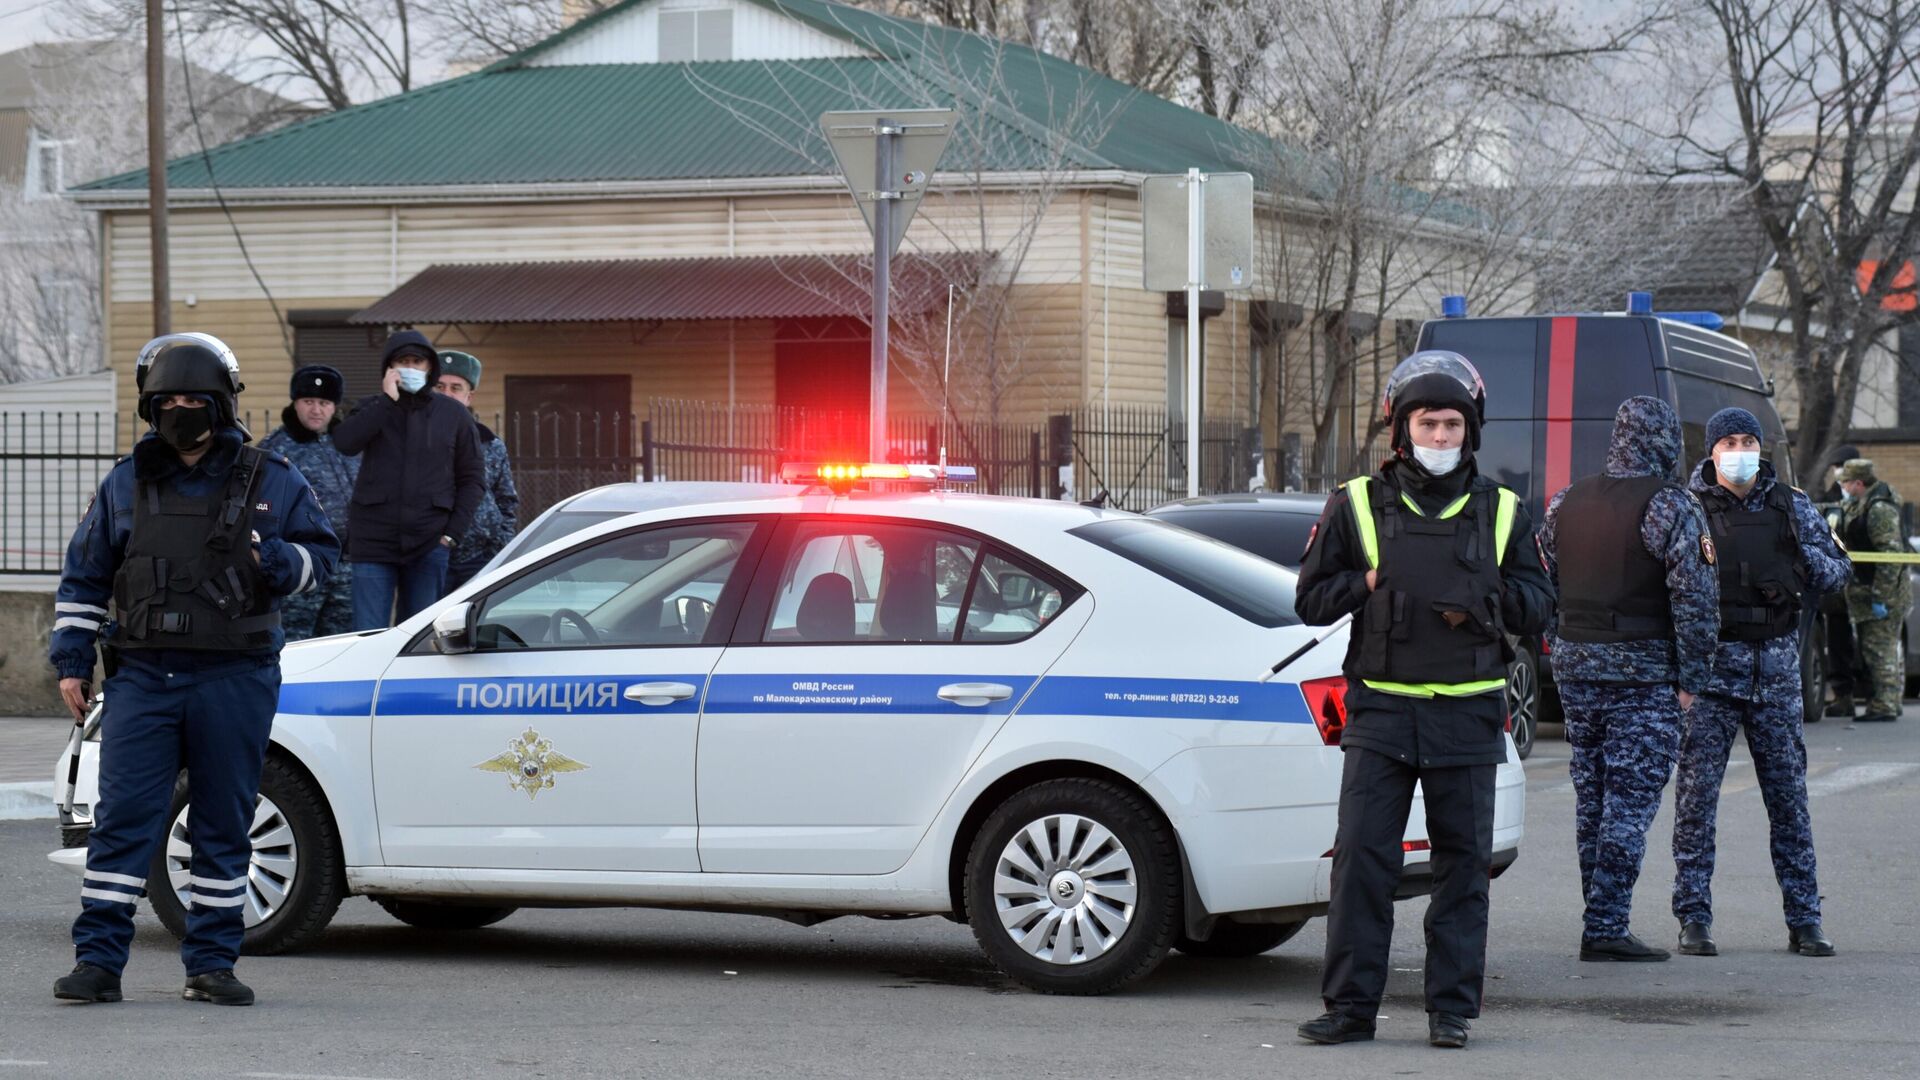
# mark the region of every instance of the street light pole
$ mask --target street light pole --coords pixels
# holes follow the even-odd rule
[[[887,442],[890,269],[893,240],[894,201],[898,198],[893,172],[895,140],[903,130],[889,119],[881,118],[875,122],[875,170],[873,220],[874,260],[871,375],[870,380],[870,461],[886,462]]]
[[[168,188],[166,169],[165,86],[165,39],[164,6],[162,0],[146,0],[147,145],[148,152],[151,280],[154,337],[171,333],[171,303],[169,269]]]
[[[1187,431],[1186,496],[1192,497],[1200,494],[1201,352],[1201,325],[1200,296],[1204,273],[1204,205],[1202,187],[1205,177],[1197,167],[1188,169],[1188,253],[1186,346],[1186,417]]]

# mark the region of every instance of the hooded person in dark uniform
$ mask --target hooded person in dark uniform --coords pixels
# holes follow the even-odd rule
[[[1321,1044],[1371,1039],[1388,974],[1394,898],[1404,865],[1403,839],[1416,782],[1423,788],[1434,883],[1426,920],[1426,1003],[1433,1046],[1464,1047],[1470,1020],[1479,1015],[1485,966],[1496,768],[1507,758],[1505,678],[1513,653],[1507,636],[1538,634],[1550,618],[1554,599],[1520,498],[1476,470],[1485,395],[1479,374],[1466,358],[1447,351],[1422,351],[1402,362],[1391,375],[1384,396],[1393,454],[1376,473],[1350,481],[1330,498],[1303,557],[1295,606],[1305,623],[1322,626],[1353,615],[1345,663],[1347,720],[1339,741],[1344,754],[1322,989],[1326,1014],[1299,1027],[1299,1036]]]
[[[462,405],[432,389],[439,374],[439,356],[426,337],[415,330],[391,334],[384,351],[382,391],[361,400],[351,415],[334,430],[333,441],[342,453],[362,457],[349,512],[347,556],[353,565],[354,629],[378,629],[402,621],[443,596],[446,574],[455,540],[469,528],[483,491],[484,470],[473,418]]]
[[[1646,838],[1679,752],[1686,710],[1709,688],[1719,629],[1718,577],[1705,514],[1697,498],[1673,479],[1683,446],[1680,420],[1670,405],[1648,395],[1623,401],[1616,414],[1604,474],[1580,479],[1552,497],[1540,537],[1542,553],[1559,589],[1560,608],[1550,653],[1562,703],[1575,793],[1575,827],[1585,911],[1579,958],[1588,961],[1665,961],[1668,951],[1647,945],[1629,931],[1632,890],[1641,870]]]
[[[282,425],[260,443],[262,449],[284,455],[307,479],[337,532],[344,532],[348,518],[350,501],[359,470],[359,458],[343,455],[334,445],[331,434],[341,421],[339,407],[344,395],[344,382],[339,370],[326,365],[305,365],[295,372],[290,383],[290,402],[282,411]],[[289,597],[282,608],[282,625],[289,642],[348,632],[353,629],[351,575],[347,563],[341,562],[324,586]]]

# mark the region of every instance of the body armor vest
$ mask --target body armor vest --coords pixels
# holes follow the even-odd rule
[[[1763,509],[1746,511],[1734,494],[1719,488],[1702,495],[1718,556],[1720,615],[1720,640],[1753,642],[1783,636],[1797,627],[1806,581],[1789,489],[1777,482],[1769,489]]]
[[[1869,552],[1874,550],[1869,523],[1873,503],[1882,503],[1893,506],[1898,511],[1898,503],[1888,495],[1885,486],[1876,485],[1863,495],[1866,505],[1862,506],[1859,513],[1846,523],[1841,538],[1848,551]],[[1868,562],[1854,562],[1853,567],[1853,585],[1869,585],[1874,581],[1880,565]],[[1892,572],[1907,573],[1894,564],[1895,568]]]
[[[1505,529],[1495,529],[1501,503],[1514,497],[1498,488],[1468,491],[1434,516],[1426,516],[1411,499],[1377,476],[1350,483],[1349,492],[1361,533],[1377,575],[1376,584],[1362,608],[1353,673],[1377,688],[1418,687],[1435,692],[1485,692],[1482,683],[1493,681],[1495,689],[1504,681],[1508,650],[1500,613],[1501,559]],[[1510,529],[1512,509],[1504,513]]]
[[[182,496],[166,484],[136,479],[134,518],[123,559],[114,580],[115,626],[110,643],[121,649],[180,649],[246,652],[270,649],[279,617],[251,550],[251,513],[263,455],[257,448],[242,446],[221,491],[203,496]]]
[[[1666,565],[1646,550],[1640,527],[1653,494],[1675,484],[1660,476],[1611,477],[1595,476],[1581,479],[1567,489],[1557,512],[1556,553],[1560,593],[1557,635],[1564,640],[1585,643],[1611,643],[1672,637],[1673,631]]]

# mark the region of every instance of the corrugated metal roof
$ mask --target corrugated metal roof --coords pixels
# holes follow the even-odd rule
[[[859,315],[870,309],[871,268],[854,256],[783,256],[771,257],[432,265],[347,321],[359,325],[417,325],[463,323],[520,323],[782,318]],[[948,282],[971,282],[992,257],[986,253],[966,253],[898,256],[893,263],[891,303],[896,314],[922,314],[944,302]]]
[[[826,175],[837,172],[816,124],[821,112],[837,109],[955,106],[964,128],[949,146],[941,168],[968,171],[1118,169],[1151,173],[1245,169],[1267,174],[1277,151],[1265,138],[1026,46],[817,0],[756,0],[876,53],[872,58],[528,67],[523,62],[543,45],[485,70],[213,149],[212,176],[228,188],[313,188],[626,181]],[[175,190],[209,187],[208,163],[197,154],[169,163],[169,181]],[[145,170],[93,181],[79,190],[145,190]]]

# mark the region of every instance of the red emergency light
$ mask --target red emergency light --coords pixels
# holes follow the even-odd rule
[[[969,466],[946,466],[912,463],[806,462],[789,462],[782,465],[782,479],[789,483],[824,485],[836,493],[846,493],[862,482],[883,481],[924,485],[929,487],[953,483],[970,483],[977,480],[977,470]]]

